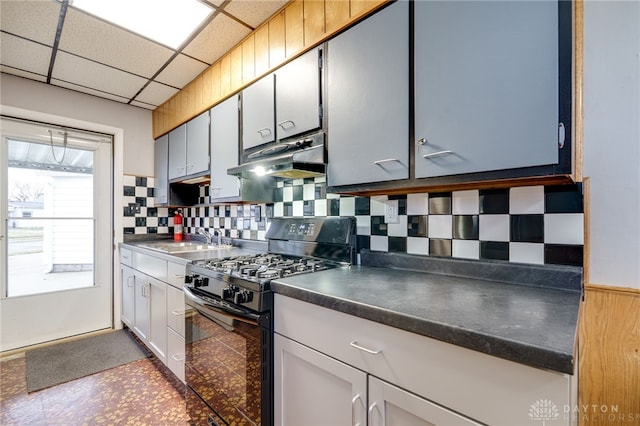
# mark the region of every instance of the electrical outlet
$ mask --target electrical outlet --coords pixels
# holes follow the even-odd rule
[[[388,200],[385,204],[385,222],[389,224],[394,224],[399,223],[398,210],[398,200]]]
[[[141,212],[140,205],[141,204],[135,203],[130,203],[129,202],[128,207],[130,214],[134,214],[139,213]]]

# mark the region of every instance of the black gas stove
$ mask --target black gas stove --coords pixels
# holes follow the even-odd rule
[[[272,348],[273,343],[272,322],[273,297],[270,287],[271,280],[295,275],[312,273],[353,263],[355,247],[355,218],[273,218],[267,232],[268,246],[267,252],[250,255],[195,261],[187,265],[184,290],[186,303],[189,308],[185,316],[185,339],[186,343],[185,366],[187,411],[193,424],[213,426],[243,425],[273,426],[273,371]]]
[[[258,312],[264,312],[271,309],[270,299],[267,295],[270,291],[270,281],[274,279],[324,270],[351,264],[354,256],[355,218],[274,218],[267,233],[268,252],[217,259],[197,260],[187,265],[186,286],[190,291],[200,296],[213,297]]]

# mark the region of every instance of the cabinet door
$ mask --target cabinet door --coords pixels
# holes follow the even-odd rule
[[[172,329],[168,327],[167,332],[168,341],[167,342],[167,365],[172,372],[184,383],[185,381],[185,338],[177,333]]]
[[[328,117],[328,185],[334,186],[404,179],[409,178],[409,154],[408,150],[409,132],[409,55],[408,2],[401,1],[391,5],[328,42],[327,68],[328,99],[326,105]],[[353,163],[357,158],[357,168]]]
[[[369,420],[368,426],[403,426],[407,425],[418,426],[436,426],[440,425],[453,426],[481,425],[469,419],[404,390],[369,375],[369,406],[368,410]]]
[[[150,319],[149,338],[148,340],[149,346],[159,359],[166,364],[167,340],[167,284],[153,278],[149,277],[149,315]]]
[[[186,173],[186,124],[183,124],[169,133],[168,146],[169,144],[168,153],[169,157],[168,162],[168,176],[169,180],[184,176]]]
[[[140,339],[144,342],[148,342],[150,325],[149,309],[150,305],[149,300],[149,285],[147,276],[134,271],[134,330]]]
[[[185,331],[185,309],[184,294],[182,290],[179,290],[171,286],[167,286],[167,325],[181,336],[184,336]]]
[[[271,74],[264,77],[242,91],[242,149],[248,149],[275,140],[275,134],[274,125],[275,121],[274,96],[274,75]]]
[[[274,334],[274,399],[275,411],[274,416],[275,424],[284,426],[303,425],[366,425],[366,398],[367,386],[365,373],[280,335]]]
[[[209,151],[210,147],[209,132],[209,111],[207,111],[187,122],[186,165],[186,175],[190,175],[198,173],[208,172],[210,167],[209,160]]]
[[[121,311],[121,319],[123,323],[132,328],[134,324],[135,294],[135,275],[133,269],[125,265],[121,265],[121,284],[122,288]]]
[[[277,124],[276,131],[278,140],[319,128],[321,124],[320,117],[320,74],[319,49],[313,49],[277,70],[275,75],[276,83],[276,120]]]
[[[415,3],[415,116],[416,122],[415,169],[417,178],[496,170],[530,166],[556,164],[558,159],[558,3],[553,1],[515,1],[505,2],[483,1],[468,2],[446,1],[421,1]]]
[[[238,96],[233,96],[211,109],[211,151],[212,155],[211,166],[211,176],[210,195],[212,199],[230,197],[236,197],[240,195],[240,182],[239,178],[227,174],[227,169],[239,165],[239,125]]]
[[[154,154],[154,170],[155,180],[154,193],[155,205],[166,205],[168,201],[168,134],[162,136],[155,141]]]

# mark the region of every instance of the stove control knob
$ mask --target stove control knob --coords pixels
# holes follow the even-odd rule
[[[185,275],[185,281],[183,282],[188,283],[192,283],[194,276],[195,275]]]
[[[193,283],[195,288],[207,286],[208,284],[208,278],[206,277],[195,276],[194,278],[193,276]]]
[[[235,293],[238,291],[238,288],[234,286],[230,286],[228,287],[223,289],[222,292],[222,298],[224,299],[233,298]]]
[[[241,290],[235,294],[234,297],[234,303],[237,304],[252,302],[253,294],[251,291],[247,290]]]

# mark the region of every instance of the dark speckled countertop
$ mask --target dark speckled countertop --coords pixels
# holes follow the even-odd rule
[[[354,266],[289,277],[271,281],[272,289],[277,293],[391,326],[510,360],[573,375],[576,347],[576,337],[578,314],[582,296],[580,268],[546,267],[465,261],[442,264],[439,260],[420,258],[412,265],[412,256],[373,256],[366,263],[387,267]],[[463,275],[473,270],[473,278]],[[401,269],[413,265],[417,270]],[[492,276],[499,277],[500,281],[492,280]],[[426,272],[433,269],[439,273]]]

